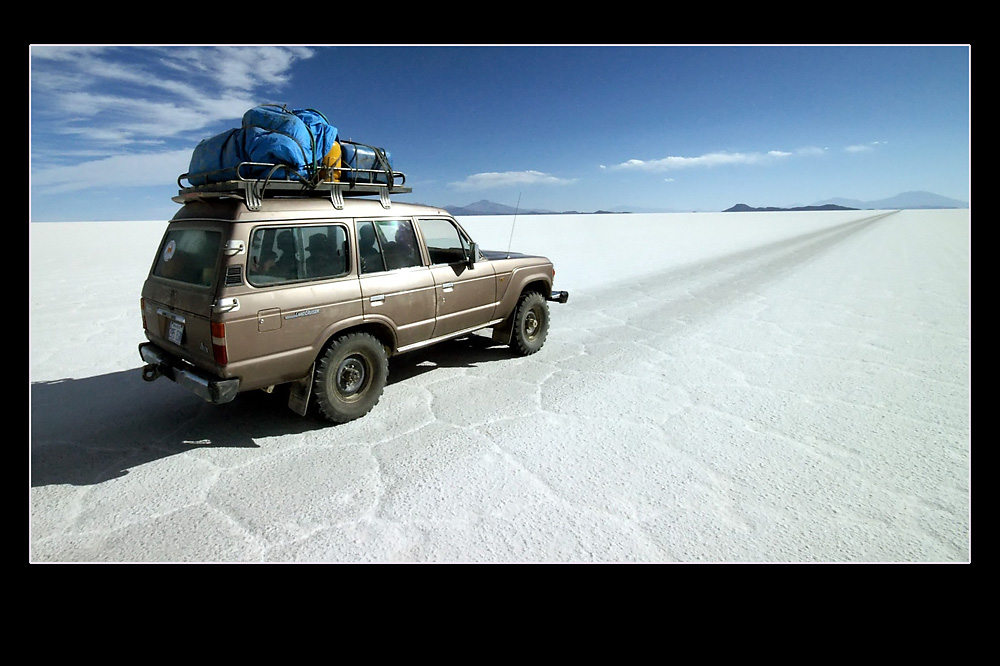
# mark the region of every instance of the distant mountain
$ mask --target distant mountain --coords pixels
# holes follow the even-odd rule
[[[455,216],[494,215],[511,215],[518,214],[523,215],[546,214],[585,214],[578,211],[555,211],[540,209],[522,209],[486,200],[481,200],[465,206],[445,206],[445,209]],[[617,209],[613,211],[598,210],[593,213],[625,213],[629,211]]]
[[[963,202],[927,192],[917,191],[903,193],[886,199],[871,201],[866,201],[838,198],[826,200],[812,205],[783,208],[777,207],[753,207],[740,203],[722,212],[759,211],[809,211],[878,209],[885,210],[912,209],[940,209],[969,208],[969,202]],[[482,200],[463,206],[446,206],[445,209],[457,216],[490,215],[579,214],[588,214],[580,211],[556,211],[540,209],[522,209],[486,200]],[[619,206],[606,210],[591,211],[598,214],[605,213],[653,212],[680,212],[668,210],[657,211],[626,206]]]
[[[865,201],[837,198],[821,202],[817,205],[833,204],[856,209],[879,209],[883,210],[898,209],[954,209],[969,208],[969,203],[953,199],[925,191],[910,191],[885,199],[870,201]]]
[[[854,210],[854,208],[833,204],[827,204],[811,206],[804,206],[788,208],[766,207],[751,207],[740,203],[722,212],[755,212],[794,211],[816,211],[839,210]]]
[[[516,213],[521,214],[542,214],[551,213],[551,211],[524,209],[518,209],[513,206],[509,206],[486,200],[481,200],[465,206],[446,206],[445,209],[455,216],[468,215],[512,215]]]

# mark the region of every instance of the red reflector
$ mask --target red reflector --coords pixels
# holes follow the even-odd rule
[[[211,327],[213,355],[215,362],[220,365],[226,365],[228,362],[228,354],[225,336],[225,324],[220,322],[212,322]]]

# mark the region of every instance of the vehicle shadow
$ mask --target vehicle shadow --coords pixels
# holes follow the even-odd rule
[[[438,368],[470,368],[479,366],[485,363],[508,360],[515,358],[509,347],[495,342],[487,335],[473,334],[443,342],[397,356],[390,359],[388,383],[392,384],[405,381]]]
[[[87,378],[33,383],[30,387],[30,474],[32,487],[54,484],[91,485],[124,475],[130,468],[197,448],[214,447],[257,448],[256,438],[307,431],[324,426],[320,422],[301,418],[286,408],[284,397],[251,391],[228,405],[210,405],[167,381],[145,382],[137,369]]]
[[[209,405],[165,379],[149,383],[144,381],[138,368],[89,378],[38,382],[30,384],[30,475],[32,488],[62,483],[81,486],[97,484],[128,474],[129,470],[150,462],[203,448],[260,448],[256,442],[263,438],[305,433],[335,427],[312,411],[304,418],[287,409],[287,391],[277,388],[271,395],[259,390],[240,394],[231,404]],[[395,357],[390,362],[390,383],[403,382],[439,367],[467,367],[511,357],[510,351],[481,336],[471,336]]]

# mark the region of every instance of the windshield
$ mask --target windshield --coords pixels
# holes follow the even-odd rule
[[[209,287],[213,281],[221,244],[221,233],[217,231],[198,229],[174,229],[167,232],[153,272],[155,276],[166,278],[198,286]]]

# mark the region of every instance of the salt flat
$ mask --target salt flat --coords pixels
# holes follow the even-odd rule
[[[164,222],[30,224],[30,560],[40,562],[966,562],[971,560],[971,246],[970,210],[642,215],[518,216],[511,249],[549,255],[557,266],[556,286],[572,292],[569,304],[552,304],[552,327],[545,348],[533,357],[516,358],[481,334],[396,358],[390,362],[390,382],[379,405],[364,419],[337,427],[291,413],[276,395],[244,394],[228,405],[208,406],[167,381],[141,381],[139,293]],[[511,217],[464,217],[460,221],[486,249],[506,249],[511,240]]]

